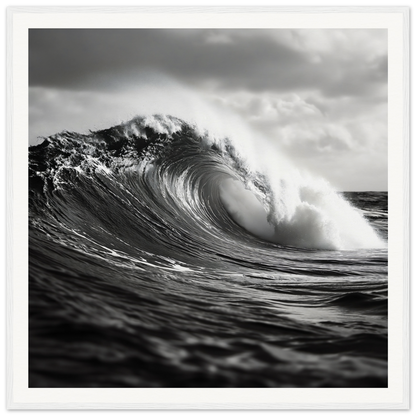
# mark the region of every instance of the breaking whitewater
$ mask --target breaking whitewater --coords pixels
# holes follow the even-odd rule
[[[263,148],[263,157],[257,157],[234,138],[216,137],[173,116],[139,117],[117,126],[87,134],[63,132],[29,148],[29,387],[387,387],[387,192],[337,193],[324,181],[299,170],[282,157]]]

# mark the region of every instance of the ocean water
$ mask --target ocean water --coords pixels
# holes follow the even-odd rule
[[[212,138],[194,126],[171,116],[138,117],[124,124],[85,135],[68,132],[60,133],[29,149],[29,387],[387,387],[387,298],[387,192],[337,193],[326,183],[282,162],[259,169],[231,138]]]

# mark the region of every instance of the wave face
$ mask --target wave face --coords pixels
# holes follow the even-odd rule
[[[139,117],[121,125],[84,135],[62,132],[29,149],[29,260],[29,382],[31,387],[206,387],[211,386],[316,387],[334,386],[345,387],[387,387],[387,193],[335,193],[326,182],[306,176],[287,163],[258,169],[232,139],[218,139],[175,117],[159,116]]]

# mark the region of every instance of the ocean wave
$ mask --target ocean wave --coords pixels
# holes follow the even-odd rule
[[[29,149],[29,387],[387,387],[387,195],[382,193],[345,195],[336,192],[325,182],[304,174],[276,154],[277,164],[259,166],[234,137],[222,138],[172,116],[139,117],[114,127],[85,134],[63,132],[44,139],[42,143]]]
[[[138,117],[126,123],[87,135],[65,132],[46,139],[39,145],[30,149],[30,171],[31,189],[42,188],[44,194],[70,187],[96,176],[118,188],[118,193],[127,192],[134,198],[147,198],[146,210],[154,204],[156,209],[173,213],[180,218],[187,217],[200,232],[211,229],[221,236],[223,227],[240,235],[243,231],[237,228],[236,223],[247,232],[259,238],[279,245],[315,249],[339,249],[384,248],[385,243],[360,212],[323,180],[314,178],[287,164],[281,170],[266,165],[261,172],[250,165],[248,157],[238,147],[238,143],[228,138],[211,138],[208,132],[200,132],[197,127],[170,116],[157,115],[152,117]],[[178,231],[181,226],[171,217],[171,228]],[[163,213],[159,221],[166,221],[167,217]]]

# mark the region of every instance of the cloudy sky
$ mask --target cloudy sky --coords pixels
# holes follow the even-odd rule
[[[167,112],[183,117],[196,112],[205,113],[204,106],[195,105],[198,101],[219,114],[236,114],[299,165],[325,177],[339,190],[387,190],[387,30],[255,30],[195,30],[191,29],[171,30],[151,29],[127,30],[31,29],[29,35],[29,98],[30,144],[38,143],[42,137],[64,130],[84,132],[113,125],[145,112]]]

